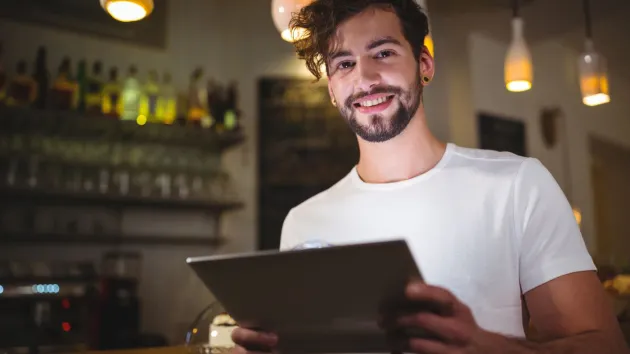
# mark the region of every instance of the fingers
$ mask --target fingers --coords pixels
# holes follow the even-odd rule
[[[407,287],[405,293],[408,300],[415,302],[435,304],[441,314],[447,316],[452,316],[454,312],[461,309],[459,300],[451,293],[447,290],[439,287],[432,286],[422,282],[411,282]]]
[[[440,339],[450,343],[459,344],[464,344],[470,342],[471,336],[467,323],[456,318],[448,317],[442,317],[438,315],[430,313],[419,313],[401,317],[400,317],[397,324],[402,327],[415,327],[420,328],[429,333],[438,336]]]
[[[453,349],[446,344],[437,341],[425,339],[411,339],[409,343],[409,347],[410,351],[415,353],[432,354],[439,354],[452,353]]]
[[[449,292],[445,289],[438,287],[429,285],[425,283],[421,282],[410,282],[407,287],[405,294],[408,299],[414,301],[429,302],[433,302],[446,305],[451,304],[456,300],[454,296]]]
[[[238,327],[234,329],[231,336],[233,342],[243,350],[249,354],[256,352],[271,352],[276,346],[278,342],[278,338],[275,334],[247,329]]]
[[[405,348],[405,352],[432,353],[449,353],[456,349],[465,347],[473,340],[478,328],[471,310],[449,291],[445,289],[428,285],[422,282],[415,281],[410,283],[405,290],[406,301],[410,304],[405,304],[406,312],[395,311],[386,313],[381,323],[386,330],[391,333],[396,344],[393,348]]]
[[[388,341],[389,348],[392,350],[392,353],[414,353],[431,354],[435,353],[438,354],[460,352],[456,349],[462,349],[458,346],[453,346],[449,344],[433,338],[423,338],[411,337],[413,338],[396,336],[397,337],[390,337]]]

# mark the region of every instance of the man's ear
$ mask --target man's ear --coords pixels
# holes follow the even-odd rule
[[[434,59],[431,55],[427,47],[424,46],[419,59],[419,72],[421,76],[421,83],[426,86],[428,84],[433,80],[435,73],[435,64]]]
[[[330,96],[332,105],[336,107],[337,106],[337,102],[335,98],[334,94],[332,90],[330,80],[329,80],[327,84],[329,95]]]

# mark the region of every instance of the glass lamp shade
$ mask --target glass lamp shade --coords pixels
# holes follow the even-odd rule
[[[580,208],[573,206],[572,209],[576,222],[577,223],[580,228],[582,224],[582,214]]]
[[[313,0],[272,0],[272,5],[271,12],[273,21],[275,26],[280,33],[283,40],[289,42],[293,42],[301,38],[305,34],[305,30],[301,28],[295,28],[292,30],[289,29],[289,23],[293,13],[299,12],[301,8],[309,4]]]
[[[517,17],[512,20],[513,38],[507,53],[504,70],[506,88],[512,92],[522,92],[531,89],[533,80],[533,68],[531,56],[523,34],[524,23],[522,19]]]
[[[588,106],[596,106],[610,102],[609,87],[605,57],[595,51],[592,41],[587,40],[586,45],[585,52],[580,55],[578,63],[580,80],[580,86],[583,103]]]
[[[101,6],[115,19],[122,22],[132,22],[141,20],[148,16],[153,11],[154,5],[153,0],[100,0]]]
[[[432,37],[431,34],[428,34],[425,38],[424,43],[432,57],[434,57],[434,42]]]

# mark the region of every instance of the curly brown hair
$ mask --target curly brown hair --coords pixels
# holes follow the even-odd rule
[[[292,17],[289,26],[292,32],[298,29],[305,29],[304,34],[293,43],[299,58],[305,60],[308,69],[318,81],[322,76],[320,70],[321,65],[325,63],[330,49],[330,41],[335,34],[338,26],[343,22],[369,8],[381,8],[395,12],[400,21],[405,38],[410,44],[416,59],[419,60],[424,44],[424,39],[429,32],[428,19],[420,6],[413,0],[315,0]]]

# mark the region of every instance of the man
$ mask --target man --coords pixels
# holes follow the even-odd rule
[[[422,43],[428,31],[427,18],[412,0],[316,0],[292,19],[292,26],[305,28],[309,35],[294,44],[313,75],[319,75],[320,64],[326,63],[331,100],[356,134],[360,150],[359,162],[348,175],[331,188],[292,209],[287,216],[282,230],[281,249],[289,249],[314,240],[335,244],[376,241],[404,237],[408,242],[426,282],[411,282],[405,292],[409,301],[431,301],[445,310],[438,314],[425,312],[385,318],[384,329],[418,327],[433,333],[438,339],[396,338],[399,350],[418,353],[627,353],[626,346],[566,198],[553,178],[538,160],[504,153],[463,148],[438,141],[428,130],[421,93],[434,77],[434,61]],[[280,339],[272,334],[239,327],[232,335],[239,353],[272,352]],[[526,341],[524,328],[523,307],[528,310],[538,341]]]

